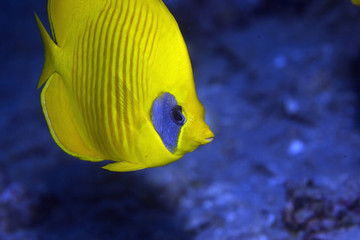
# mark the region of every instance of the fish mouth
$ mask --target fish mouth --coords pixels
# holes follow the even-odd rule
[[[204,145],[209,143],[213,141],[214,140],[214,136],[208,136],[208,137],[200,139],[196,141],[198,145]]]
[[[208,137],[210,138],[206,138],[206,141],[209,143],[213,141],[214,139],[214,137]]]

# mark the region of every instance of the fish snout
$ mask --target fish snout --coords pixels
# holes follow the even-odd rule
[[[181,136],[179,140],[178,146],[177,150],[182,153],[191,152],[201,145],[204,145],[210,143],[214,138],[214,134],[210,129],[208,125],[204,122],[199,121],[192,125],[189,125],[185,130]]]
[[[197,140],[202,144],[206,144],[212,142],[214,139],[214,134],[206,124],[206,128],[200,133],[200,138]]]

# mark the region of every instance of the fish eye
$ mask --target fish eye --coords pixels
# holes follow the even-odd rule
[[[182,115],[182,110],[181,106],[176,105],[176,106],[171,109],[170,114],[172,121],[176,124],[181,126],[185,124],[185,118],[183,114]]]

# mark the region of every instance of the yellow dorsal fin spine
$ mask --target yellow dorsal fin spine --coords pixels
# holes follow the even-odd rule
[[[51,38],[44,27],[36,13],[35,12],[35,16],[38,27],[40,32],[44,47],[45,57],[43,70],[38,83],[37,88],[40,88],[50,77],[55,71],[55,69],[53,65],[53,56],[55,52],[58,47]]]

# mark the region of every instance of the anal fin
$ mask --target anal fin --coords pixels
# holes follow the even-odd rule
[[[71,102],[71,98],[67,92],[62,78],[56,71],[48,80],[41,93],[41,102],[43,110],[45,116],[51,133],[56,143],[66,152],[71,155],[85,160],[96,161],[100,161],[105,158],[95,151],[90,140],[86,138],[82,132],[84,127],[79,124],[83,121],[80,119],[80,113],[75,113],[74,108],[74,102]]]

